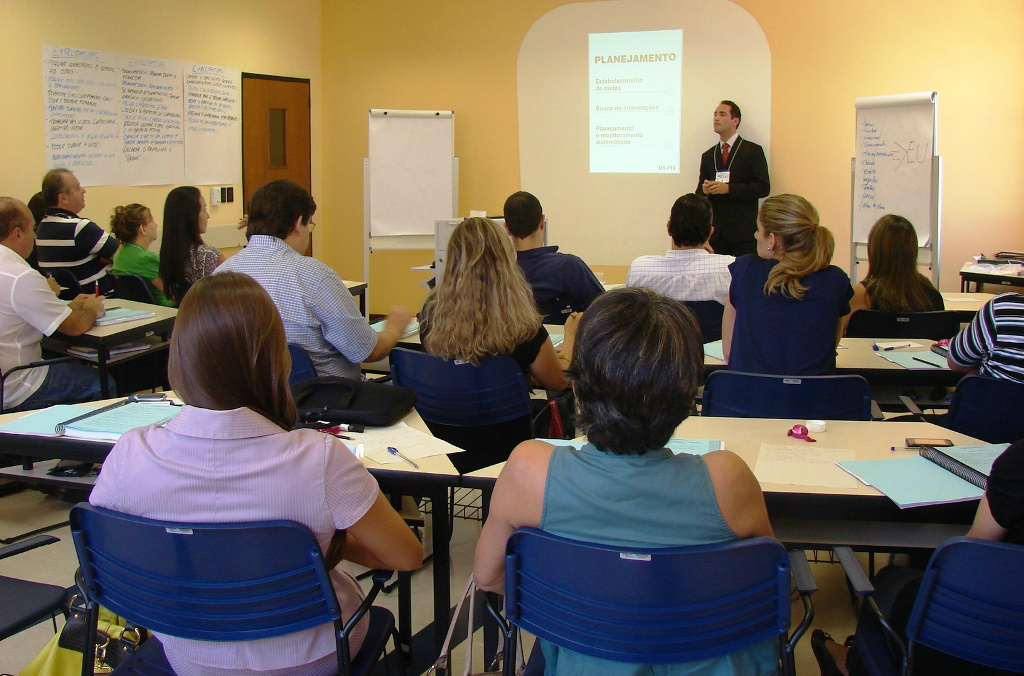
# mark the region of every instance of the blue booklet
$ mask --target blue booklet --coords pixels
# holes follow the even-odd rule
[[[878,460],[842,461],[836,464],[866,484],[872,486],[887,496],[902,509],[916,506],[953,503],[980,499],[984,490],[958,477],[919,455],[906,457]]]
[[[705,356],[714,357],[720,360],[725,360],[724,352],[724,348],[721,340],[718,341],[710,342],[703,345]]]

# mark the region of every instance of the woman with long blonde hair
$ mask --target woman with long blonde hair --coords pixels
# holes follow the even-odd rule
[[[730,267],[732,281],[722,325],[723,347],[730,370],[785,375],[816,375],[832,373],[835,368],[835,352],[853,292],[847,273],[830,264],[834,250],[833,234],[820,224],[817,210],[802,196],[784,194],[767,198],[760,208],[757,223],[757,254],[740,257]]]
[[[525,374],[547,389],[560,391],[567,387],[562,364],[566,364],[570,355],[576,319],[567,320],[561,356],[556,352],[543,325],[528,282],[517,264],[514,248],[508,235],[494,221],[476,217],[464,220],[453,232],[447,247],[447,259],[442,279],[427,298],[421,312],[421,338],[425,350],[435,356],[477,364],[487,356],[509,356],[516,360]],[[434,433],[463,448],[474,446],[471,453],[450,456],[460,472],[471,466],[482,467],[502,461],[522,438],[522,433],[505,430],[511,437],[500,441],[501,436],[492,429],[487,444],[478,443],[482,430],[475,428],[436,428]],[[488,452],[481,447],[489,445]]]

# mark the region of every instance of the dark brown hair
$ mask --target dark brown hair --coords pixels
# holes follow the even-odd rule
[[[277,310],[266,291],[252,278],[239,273],[224,272],[201,278],[184,298],[179,308],[171,341],[168,370],[171,387],[187,405],[214,410],[228,410],[246,406],[287,430],[291,429],[298,417],[289,386],[291,363],[282,322]]]
[[[869,262],[868,274],[862,282],[867,290],[871,308],[883,312],[922,312],[936,309],[932,300],[936,292],[932,283],[917,270],[918,239],[913,225],[905,217],[889,214],[880,218],[872,227],[869,233],[867,245]]]
[[[189,263],[191,250],[204,243],[199,228],[199,215],[202,209],[199,189],[193,186],[181,186],[171,190],[165,201],[163,216],[163,235],[160,248],[159,276],[164,281],[167,295],[179,304],[189,289],[186,277],[186,269]]]
[[[123,244],[132,243],[139,234],[139,230],[146,222],[152,218],[149,208],[136,203],[115,207],[110,220],[111,230],[117,240]]]
[[[542,206],[538,199],[530,193],[523,191],[519,191],[509,196],[504,204],[503,211],[506,226],[511,234],[518,239],[525,239],[538,230],[543,213]]]
[[[674,203],[670,213],[669,230],[672,240],[676,246],[700,246],[707,242],[711,234],[712,220],[712,210],[710,200],[704,196],[691,193],[679,197]]]
[[[577,404],[577,425],[598,448],[620,454],[638,454],[665,446],[678,425],[690,414],[699,384],[703,377],[703,349],[701,332],[697,321],[683,303],[660,295],[646,288],[616,288],[597,297],[580,321],[571,364],[567,374],[572,382]]]
[[[270,182],[256,190],[250,201],[247,235],[268,235],[284,240],[294,228],[296,220],[301,217],[302,224],[308,225],[317,208],[315,201],[306,189],[294,182],[286,179],[279,179]]]

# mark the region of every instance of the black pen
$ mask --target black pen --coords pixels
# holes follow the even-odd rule
[[[941,368],[941,366],[929,361],[915,357],[912,357],[913,360],[923,363],[936,368]]]

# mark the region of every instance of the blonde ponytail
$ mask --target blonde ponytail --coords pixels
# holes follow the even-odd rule
[[[784,194],[767,198],[759,211],[759,220],[766,234],[775,234],[781,244],[782,257],[779,262],[770,272],[764,286],[764,294],[768,295],[777,290],[784,296],[802,299],[807,289],[802,280],[809,275],[829,266],[834,252],[835,243],[833,235],[826,227],[819,225],[818,211],[806,199],[796,195]]]

